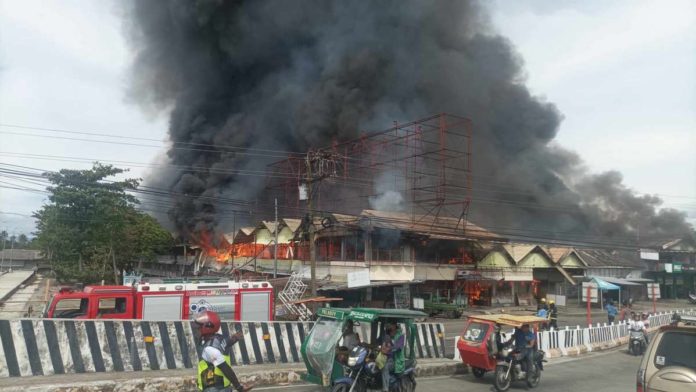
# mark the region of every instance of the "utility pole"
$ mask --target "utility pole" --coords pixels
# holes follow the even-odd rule
[[[278,202],[276,197],[275,199],[275,226],[274,232],[275,230],[274,251],[274,268],[273,279],[277,278],[278,266],[278,233],[279,229],[278,218]]]
[[[4,265],[4,261],[6,245],[6,238],[3,237],[3,242],[2,257],[0,260],[0,272],[2,272],[2,268]]]
[[[308,205],[309,227],[309,242],[310,264],[310,289],[312,296],[317,296],[316,277],[315,231],[314,220],[313,205],[312,201],[313,197],[312,186],[313,181],[311,167],[311,162],[308,158],[307,171],[307,187]]]

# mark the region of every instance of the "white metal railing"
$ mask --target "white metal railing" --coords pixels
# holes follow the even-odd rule
[[[561,351],[566,356],[568,349],[575,349],[581,347],[585,347],[588,351],[592,351],[592,345],[604,343],[614,343],[620,339],[629,335],[629,325],[625,322],[608,324],[599,324],[585,328],[578,326],[574,328],[567,327],[556,330],[542,331],[537,333],[538,348],[547,352],[551,349],[556,349]],[[649,328],[663,326],[670,324],[673,313],[696,316],[696,309],[684,309],[667,312],[661,312],[649,316]],[[457,344],[460,338],[457,335],[454,340],[454,360],[460,360],[460,354],[457,348]]]
[[[537,333],[538,340],[540,349],[546,351],[553,349],[558,349],[565,354],[568,349],[585,346],[590,352],[592,349],[592,345],[597,344],[615,342],[624,337],[629,335],[629,324],[623,321],[618,323],[605,324],[599,324],[585,328],[578,326],[574,328],[567,327],[557,330],[542,331]],[[657,327],[669,324],[674,313],[696,315],[696,309],[686,309],[659,313],[649,316],[649,328]]]

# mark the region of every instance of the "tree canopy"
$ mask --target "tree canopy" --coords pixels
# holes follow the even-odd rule
[[[119,273],[139,260],[152,258],[168,249],[172,243],[172,236],[154,218],[137,210],[138,200],[131,194],[139,185],[138,179],[109,180],[125,170],[96,162],[90,170],[61,170],[55,173],[45,173],[52,185],[47,188],[50,193],[49,202],[33,214],[37,221],[36,244],[44,251],[59,279],[91,283],[103,280],[116,283],[120,282]]]

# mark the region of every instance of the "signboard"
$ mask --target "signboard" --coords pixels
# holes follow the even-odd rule
[[[640,253],[640,258],[644,260],[648,260],[659,261],[659,253],[654,251],[645,250],[641,250]]]
[[[582,291],[582,300],[583,302],[587,302],[587,296],[588,286],[590,289],[590,302],[593,303],[598,303],[598,291],[597,284],[592,282],[584,282],[583,281],[581,293]]]
[[[410,304],[410,289],[408,285],[401,286],[403,287],[395,286],[394,289],[394,305],[396,309],[408,309]]]
[[[671,266],[673,266],[673,272],[676,273],[681,273],[682,271],[682,264],[679,264],[675,263]]]
[[[308,199],[308,191],[307,186],[306,184],[302,184],[298,186],[298,200],[303,201]]]
[[[463,270],[461,269],[456,271],[456,278],[460,280],[472,280],[481,279],[482,277],[480,272],[479,271],[467,270]]]
[[[413,308],[417,310],[423,310],[424,308],[424,299],[422,298],[413,298]]]
[[[648,297],[651,299],[659,299],[661,298],[660,289],[660,285],[657,283],[648,283],[647,285],[647,289]],[[656,298],[653,298],[653,292],[654,293],[654,297]]]
[[[354,272],[349,272],[347,275],[347,288],[355,288],[360,287],[369,286],[371,282],[370,279],[370,273],[369,269],[364,269]]]
[[[663,266],[665,272],[668,273],[672,273],[673,271],[673,264],[669,263],[665,263]]]

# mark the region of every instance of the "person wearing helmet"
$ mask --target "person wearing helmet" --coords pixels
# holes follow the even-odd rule
[[[542,297],[538,302],[537,307],[537,312],[538,312],[543,309],[548,311],[548,307],[546,303],[546,298]]]
[[[202,347],[201,354],[201,359],[198,364],[197,386],[199,391],[208,392],[230,392],[234,389],[241,392],[250,391],[251,387],[242,385],[239,381],[231,367],[230,357],[232,346],[243,337],[240,331],[228,338],[218,333],[221,323],[219,316],[214,311],[204,311],[195,316],[193,321],[198,328],[201,338]]]
[[[555,301],[551,300],[549,303],[549,310],[548,314],[550,322],[549,323],[549,328],[553,328],[555,330],[559,329],[558,328],[557,322],[558,316],[558,310],[555,304]]]

